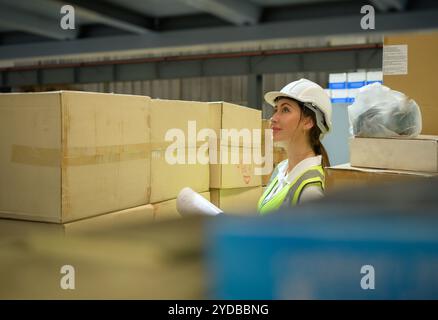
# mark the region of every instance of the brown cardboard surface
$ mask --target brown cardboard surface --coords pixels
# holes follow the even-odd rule
[[[0,242],[5,239],[9,240],[15,238],[21,238],[39,235],[64,235],[68,236],[72,235],[89,234],[106,234],[118,228],[123,228],[128,226],[143,225],[152,222],[154,217],[152,204],[141,206],[105,214],[64,224],[57,224],[53,223],[29,221],[10,219],[0,219]]]
[[[158,222],[161,221],[172,219],[180,219],[181,215],[177,212],[176,203],[176,199],[172,199],[165,201],[161,202],[152,204],[154,212],[154,221]],[[202,196],[209,201],[210,201],[210,192],[204,192],[199,194]]]
[[[176,129],[182,131],[186,139],[185,144],[178,144],[178,147],[186,148],[195,146],[188,146],[188,140],[192,133],[188,131],[188,121],[195,121],[196,125],[196,132],[194,132],[194,141],[197,137],[197,134],[201,129],[209,127],[210,114],[210,110],[207,102],[183,101],[177,100],[151,99],[151,121],[150,125],[151,129],[151,138],[152,148],[156,150],[155,145],[168,144],[173,142],[166,142],[165,137],[169,130]]]
[[[192,152],[191,150],[198,152],[200,150],[195,148],[187,149],[178,149],[186,155],[185,164],[169,164],[166,158],[166,150],[153,150],[151,156],[151,188],[150,203],[156,203],[176,198],[180,191],[185,187],[189,187],[199,193],[209,191],[209,178],[210,174],[209,169],[209,164],[202,164],[196,160],[194,164],[187,163],[189,153]]]
[[[438,172],[438,136],[425,135],[421,135],[416,138],[410,139],[371,138],[360,138],[358,137],[350,139],[350,161],[352,166],[357,167],[363,167],[415,171],[434,172]]]
[[[241,138],[238,142],[228,138],[228,137],[221,134],[221,129],[231,130],[230,129],[236,130],[236,132],[243,132],[240,130],[249,130],[251,133],[251,140],[252,138],[253,129],[261,130],[261,111],[251,108],[225,102],[209,102],[210,110],[210,126],[216,133],[216,137],[219,139],[218,144],[230,146],[245,147],[249,148],[249,146],[243,145],[243,141]],[[259,148],[261,146],[253,146],[251,143],[251,147]]]
[[[2,137],[0,144],[0,217],[52,222],[67,222],[145,204],[149,202],[149,160],[148,156],[149,138],[149,98],[141,96],[61,91],[46,93],[17,93],[0,95],[0,133]]]
[[[210,189],[210,194],[211,202],[221,209],[226,213],[231,213],[255,215],[257,214],[257,205],[260,198],[262,194],[262,189],[261,185],[256,187],[243,188],[225,189]]]
[[[261,186],[261,175],[256,175],[255,168],[262,167],[255,163],[253,153],[258,151],[260,155],[260,149],[252,149],[232,147],[227,147],[229,148],[222,147],[221,151],[222,152],[222,159],[228,159],[226,164],[224,160],[217,164],[210,164],[210,188],[235,188],[255,186]],[[245,157],[250,160],[250,164],[244,161]],[[238,162],[232,159],[238,159]]]
[[[384,45],[408,45],[408,75],[384,75],[383,80],[384,85],[388,86],[392,89],[402,92],[416,101],[420,107],[422,114],[423,125],[422,134],[438,135],[438,90],[436,90],[436,75],[438,72],[438,32],[430,32],[388,35],[384,39]]]
[[[65,237],[58,235],[41,235],[9,240],[3,243],[0,252],[0,299],[206,299],[207,288],[202,262],[203,230],[200,219],[181,219],[183,220],[136,226],[122,229],[106,234]],[[75,290],[63,290],[61,286],[66,275],[60,268],[66,265],[73,267],[75,277],[68,282],[75,284]],[[69,271],[69,276],[74,275]]]
[[[380,183],[399,182],[411,181],[414,179],[438,177],[438,174],[433,173],[409,171],[393,170],[385,170],[351,167],[349,163],[326,168],[326,187],[328,192],[338,189],[347,188],[354,186],[361,186],[372,185]]]

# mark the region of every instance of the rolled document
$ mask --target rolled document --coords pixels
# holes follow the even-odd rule
[[[177,198],[176,206],[178,211],[181,216],[198,215],[205,215],[214,216],[219,214],[223,212],[223,211],[203,197],[198,193],[194,191],[190,188],[186,187],[181,190]]]

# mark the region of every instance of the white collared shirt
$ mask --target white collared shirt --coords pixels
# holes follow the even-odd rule
[[[287,159],[279,163],[277,167],[278,171],[277,178],[278,176],[278,181],[276,185],[267,196],[264,201],[268,201],[284,188],[285,186],[290,184],[294,181],[307,170],[311,167],[321,165],[322,158],[321,154],[317,156],[311,157],[305,159],[300,162],[287,174],[288,165],[288,161]],[[309,185],[303,189],[298,203],[303,203],[317,199],[318,199],[324,196],[322,188],[318,186],[313,185]]]

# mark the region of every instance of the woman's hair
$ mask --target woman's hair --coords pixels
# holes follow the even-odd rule
[[[289,97],[278,97],[273,101],[276,102],[282,98],[288,99],[296,102],[300,108],[301,112],[300,116],[300,120],[303,115],[306,117],[311,117],[315,125],[310,129],[309,134],[309,142],[312,148],[316,155],[322,155],[322,167],[324,168],[330,166],[330,162],[326,150],[320,140],[320,136],[321,132],[320,128],[317,125],[316,115],[313,110],[305,106],[305,103],[301,102]]]

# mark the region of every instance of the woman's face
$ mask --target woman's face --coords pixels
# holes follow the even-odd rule
[[[273,129],[273,138],[274,142],[283,141],[288,141],[298,139],[303,137],[297,137],[300,135],[305,135],[308,130],[313,126],[312,120],[301,115],[301,110],[298,104],[293,100],[285,98],[281,98],[276,103],[274,109],[274,113],[271,119],[271,129]]]

